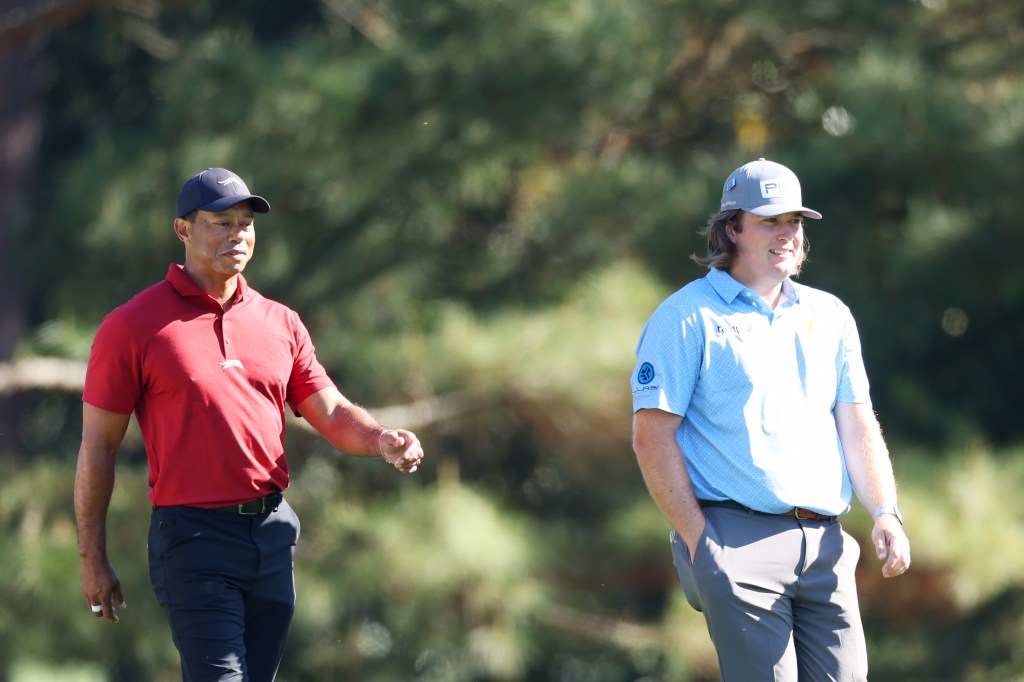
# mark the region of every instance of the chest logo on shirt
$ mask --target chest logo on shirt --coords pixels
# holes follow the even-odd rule
[[[648,385],[655,379],[655,371],[652,365],[648,362],[644,362],[639,369],[637,375],[638,382],[642,385]]]
[[[244,367],[240,361],[236,359],[230,359],[217,363],[223,368],[221,369],[227,370],[233,368],[244,369]]]
[[[720,324],[715,327],[718,334],[732,333],[738,335],[742,333],[751,331],[753,327],[750,323],[744,324],[726,325]]]

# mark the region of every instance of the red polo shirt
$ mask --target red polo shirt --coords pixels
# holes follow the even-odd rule
[[[171,264],[166,279],[146,289],[107,315],[95,333],[82,400],[100,409],[123,414],[135,412],[148,456],[150,497],[154,505],[222,506],[248,501],[288,487],[289,477],[284,450],[286,402],[293,409],[311,394],[334,384],[318,361],[308,333],[296,312],[257,293],[240,275],[233,305],[227,311],[193,282],[180,265]]]

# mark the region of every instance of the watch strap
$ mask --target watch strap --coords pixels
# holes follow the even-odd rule
[[[896,517],[900,524],[903,524],[902,516],[897,506],[893,505],[880,505],[874,510],[873,517],[876,521],[882,514],[890,514]]]

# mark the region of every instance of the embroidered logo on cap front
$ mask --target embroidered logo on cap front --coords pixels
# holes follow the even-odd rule
[[[772,179],[770,180],[764,180],[760,181],[761,194],[763,198],[778,198],[784,196],[785,189],[785,185],[784,181],[777,179]]]
[[[222,185],[227,185],[231,183],[237,183],[240,185],[242,185],[241,181],[236,178],[228,178],[221,181],[217,181],[217,184]]]

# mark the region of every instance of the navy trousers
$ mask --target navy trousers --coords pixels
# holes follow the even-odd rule
[[[293,568],[294,550],[301,524],[291,507],[283,499],[277,509],[252,516],[223,511],[174,506],[153,508],[149,537],[150,582],[169,622],[175,646],[180,653],[183,682],[272,682],[276,675],[295,606],[295,592]]]

